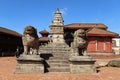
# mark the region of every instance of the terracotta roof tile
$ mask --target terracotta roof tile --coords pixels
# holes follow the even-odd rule
[[[92,34],[103,35],[106,36],[104,35],[111,36],[120,36],[118,34],[113,32],[102,29],[96,28],[94,28],[87,32],[88,35]]]
[[[80,28],[84,29],[95,28],[93,27],[104,29],[108,29],[106,28],[108,27],[103,24],[95,24],[85,23],[87,24],[83,23],[85,24],[81,23],[82,24],[78,23],[80,24],[76,23],[75,24],[71,24],[65,25],[65,27],[63,28],[68,29],[80,29]]]
[[[49,32],[45,30],[38,32],[41,34],[49,34]]]

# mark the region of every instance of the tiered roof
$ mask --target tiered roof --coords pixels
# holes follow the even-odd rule
[[[51,40],[47,37],[40,37],[39,40],[41,42],[49,42]]]
[[[49,32],[45,30],[38,32],[41,34],[49,34]]]
[[[38,32],[43,36],[39,38],[39,41],[42,42],[49,42],[51,40],[48,38],[49,32],[45,30]]]

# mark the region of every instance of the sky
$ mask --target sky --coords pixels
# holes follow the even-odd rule
[[[49,31],[49,27],[54,16],[54,13],[58,7],[61,12],[64,20],[64,25],[70,24],[73,23],[102,23],[108,26],[108,30],[120,34],[120,0],[0,0],[0,27],[2,27],[13,30],[19,33],[23,34],[23,31],[25,27],[29,25],[34,26],[37,30],[38,32],[43,30],[45,29]]]

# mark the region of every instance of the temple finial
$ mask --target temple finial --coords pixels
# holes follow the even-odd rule
[[[61,13],[58,7],[55,13]]]
[[[62,14],[59,10],[58,7],[56,11],[54,14],[54,18],[51,23],[51,25],[64,25],[64,20],[63,22]]]

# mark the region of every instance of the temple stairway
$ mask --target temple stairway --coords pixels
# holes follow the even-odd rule
[[[41,57],[45,59],[44,64],[45,68],[45,72],[48,73],[59,73],[57,72],[62,73],[69,73],[70,71],[69,60],[68,62],[69,58],[69,54],[70,48],[67,44],[63,43],[51,43],[45,46],[40,47],[39,51],[41,55]]]

